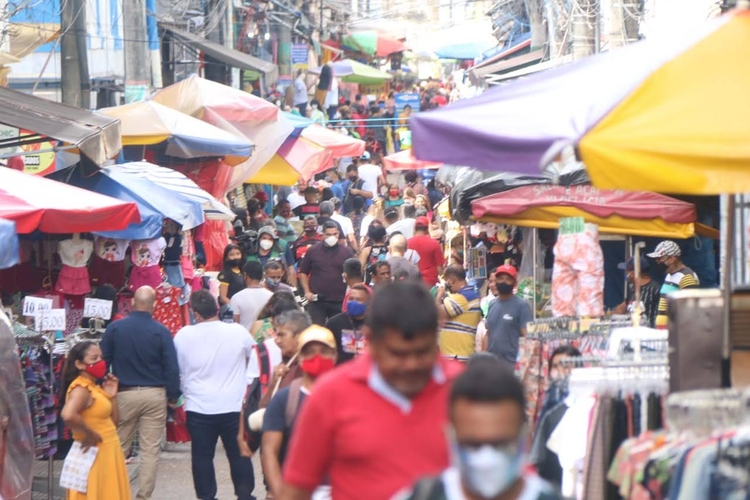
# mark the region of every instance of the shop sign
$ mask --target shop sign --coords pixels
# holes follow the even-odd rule
[[[65,309],[52,309],[50,310],[46,310],[38,311],[35,317],[35,322],[36,330],[41,332],[63,330],[66,328],[66,313]]]
[[[291,58],[292,66],[294,70],[308,70],[308,54],[309,50],[307,44],[292,44],[291,53]]]
[[[24,161],[24,172],[37,175],[46,175],[56,170],[56,156],[54,149],[56,146],[56,141],[45,141],[21,146],[20,150],[25,153],[22,157]],[[31,135],[35,135],[34,132],[21,129],[20,136]]]
[[[36,317],[37,312],[45,310],[51,310],[53,306],[53,300],[39,297],[28,296],[24,298],[23,305],[23,311],[21,315],[29,317]]]
[[[108,300],[86,298],[84,304],[84,312],[83,316],[89,318],[97,318],[105,320],[110,320],[112,313],[113,302]]]

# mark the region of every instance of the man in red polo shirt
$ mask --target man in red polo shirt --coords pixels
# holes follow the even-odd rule
[[[429,287],[434,286],[438,281],[438,277],[443,273],[445,261],[442,248],[440,244],[429,235],[429,218],[422,216],[417,218],[415,222],[414,235],[408,241],[408,248],[415,251],[419,254],[420,259],[418,263],[419,270],[425,283]]]
[[[450,463],[445,433],[450,383],[461,370],[461,365],[440,358],[437,345],[438,319],[436,306],[428,290],[420,283],[398,282],[384,287],[375,294],[364,326],[371,351],[343,365],[321,379],[306,403],[297,422],[284,472],[285,485],[278,500],[309,500],[315,488],[328,478],[332,489],[332,496],[338,500],[382,500],[388,498],[420,477],[438,472]]]

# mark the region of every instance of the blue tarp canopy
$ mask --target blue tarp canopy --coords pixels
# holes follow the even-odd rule
[[[311,119],[307,118],[295,113],[288,112],[284,112],[283,116],[288,119],[291,124],[293,125],[294,129],[290,136],[295,138],[300,136],[300,135],[304,129],[310,126],[314,123]]]
[[[15,222],[3,219],[0,219],[0,269],[6,269],[12,267],[20,262],[20,257],[19,242]]]
[[[441,47],[434,51],[438,58],[445,59],[473,60],[482,56],[484,52],[485,52],[493,48],[484,42],[469,42],[465,43],[455,44]]]

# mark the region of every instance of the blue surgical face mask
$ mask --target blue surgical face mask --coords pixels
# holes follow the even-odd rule
[[[270,278],[266,277],[266,284],[271,288],[277,288],[281,281],[280,279]]]
[[[346,310],[348,315],[355,318],[363,316],[366,312],[367,308],[367,304],[351,300],[348,300],[346,306]]]

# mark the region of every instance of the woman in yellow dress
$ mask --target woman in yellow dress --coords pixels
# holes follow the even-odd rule
[[[94,445],[99,449],[89,474],[86,494],[68,489],[67,500],[131,500],[129,478],[116,428],[119,417],[117,401],[118,379],[107,372],[106,363],[103,359],[101,350],[95,342],[86,341],[75,345],[68,354],[63,372],[62,396],[64,405],[60,415],[73,432],[74,440],[80,442],[84,450]],[[95,382],[103,378],[101,387]]]

